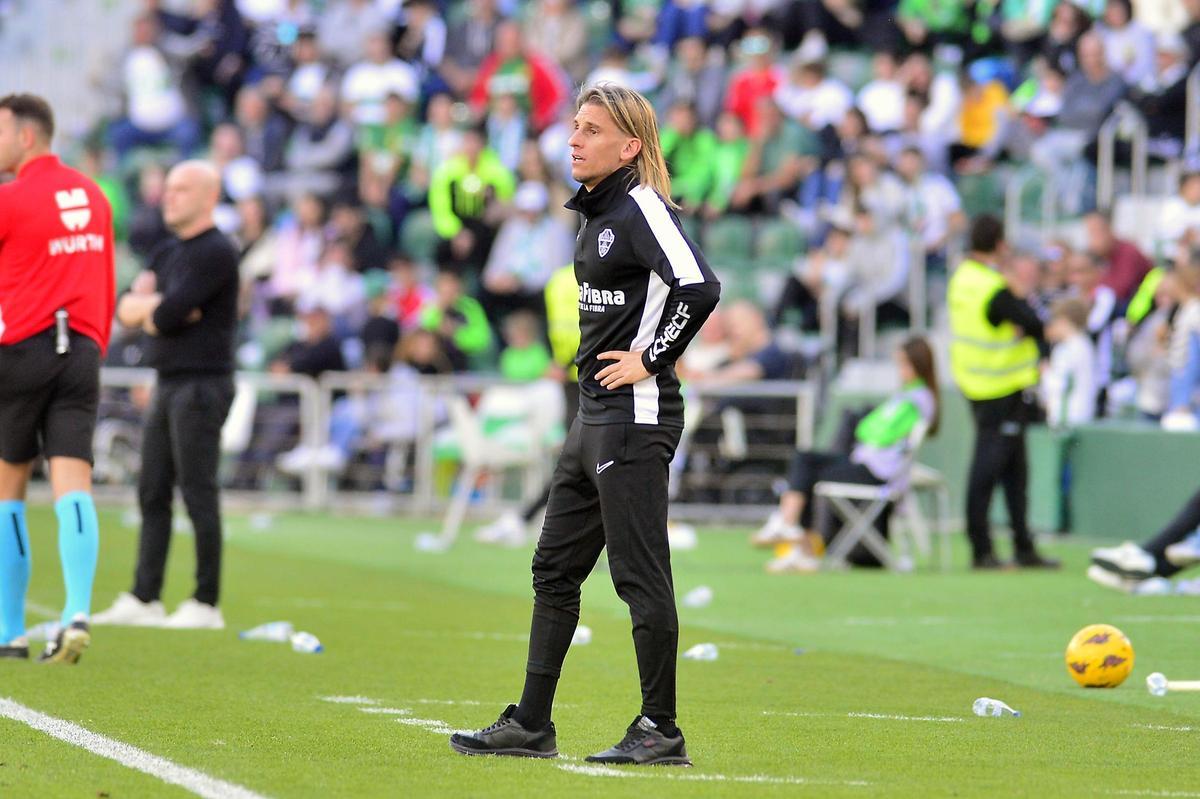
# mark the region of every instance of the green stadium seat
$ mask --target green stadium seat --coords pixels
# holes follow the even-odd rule
[[[745,270],[753,264],[752,254],[753,250],[754,232],[751,220],[742,216],[731,215],[716,220],[705,227],[702,244],[706,258],[712,267],[724,270]]]
[[[970,219],[983,213],[995,213],[1004,206],[1004,193],[999,179],[993,172],[987,172],[982,174],[962,175],[958,178],[957,186],[961,199],[964,212]]]
[[[798,257],[803,255],[806,249],[805,237],[794,223],[782,219],[765,220],[760,224],[756,238],[756,265],[759,269],[777,272],[790,270]]]
[[[407,215],[400,236],[401,248],[419,263],[434,263],[439,238],[434,227],[431,215],[427,210],[422,209],[414,211]]]

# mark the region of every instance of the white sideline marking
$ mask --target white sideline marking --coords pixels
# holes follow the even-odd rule
[[[26,600],[26,608],[30,613],[48,618],[57,618],[61,616],[61,611],[33,601]]]
[[[798,777],[778,777],[763,775],[742,775],[673,773],[665,771],[648,772],[644,771],[632,771],[606,766],[563,764],[558,764],[559,769],[584,776],[626,778],[656,778],[682,781],[747,783],[787,785],[833,785],[859,787],[868,787],[872,783],[856,780],[817,780]]]
[[[1169,797],[1200,797],[1200,793],[1194,792],[1145,789],[1129,789],[1125,790],[1109,790],[1104,792],[1109,795],[1132,796]]]
[[[950,619],[946,617],[934,616],[923,616],[921,617],[846,617],[838,619],[827,619],[828,624],[856,626],[894,626],[915,624],[924,626],[949,624]]]
[[[1200,730],[1200,728],[1192,726],[1178,726],[1138,723],[1131,725],[1132,727],[1150,730],[1177,732],[1191,732]]]
[[[21,723],[55,738],[159,779],[166,783],[176,785],[206,799],[265,799],[262,795],[240,786],[183,766],[135,747],[90,731],[73,723],[38,712],[7,698],[0,698],[0,715]]]
[[[322,609],[334,608],[343,610],[376,611],[406,612],[412,609],[411,604],[402,602],[370,602],[358,600],[342,600],[330,601],[323,599],[299,597],[281,597],[277,598],[261,597],[256,600],[257,605],[272,607],[288,607]]]
[[[524,643],[528,643],[528,634],[502,633],[478,631],[463,631],[401,630],[392,632],[396,635],[415,637],[436,638],[465,638],[471,640],[511,641]]]
[[[838,717],[898,721],[951,723],[962,722],[967,720],[961,717],[939,716],[919,716],[897,715],[862,712],[833,713],[805,712],[762,711],[763,715],[770,716],[803,717]]]
[[[374,705],[379,704],[378,700],[372,698],[360,696],[320,696],[317,698],[328,703],[341,704]]]
[[[455,733],[470,732],[463,730],[457,730],[441,720],[435,719],[412,718],[402,717],[394,720],[398,723],[423,729],[432,733],[443,735]]]
[[[372,714],[395,715],[406,716],[411,715],[412,711],[407,708],[373,707],[358,707],[361,712]]]

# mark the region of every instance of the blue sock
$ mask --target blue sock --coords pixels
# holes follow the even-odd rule
[[[25,502],[18,500],[0,502],[0,643],[6,643],[25,634],[25,600],[31,572],[31,554],[25,517]]]
[[[90,494],[76,491],[63,496],[54,504],[59,523],[59,547],[66,589],[66,602],[62,617],[62,625],[67,626],[78,613],[89,617],[94,578],[98,559],[99,541],[98,521],[94,503]]]

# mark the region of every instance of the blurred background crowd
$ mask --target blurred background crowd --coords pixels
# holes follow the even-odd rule
[[[123,253],[120,282],[126,286],[168,235],[159,213],[165,170],[181,157],[208,157],[223,174],[220,226],[241,246],[244,314],[240,368],[312,375],[344,370],[413,375],[472,371],[522,380],[563,373],[547,341],[545,288],[555,271],[571,261],[578,219],[561,205],[573,192],[567,143],[579,86],[615,81],[644,92],[655,104],[682,220],[723,280],[725,301],[684,367],[686,376],[729,382],[809,377],[818,357],[853,357],[888,330],[940,319],[947,270],[961,257],[968,218],[1003,207],[1006,186],[1019,175],[1036,175],[1042,208],[1054,207],[1054,222],[1012,230],[1008,282],[1049,319],[1056,300],[1077,297],[1095,365],[1089,397],[1073,421],[1105,413],[1190,416],[1200,369],[1198,282],[1189,267],[1200,264],[1200,167],[1188,150],[1188,78],[1200,57],[1200,0],[219,0],[145,0],[132,14],[111,59],[90,69],[89,89],[104,102],[59,148],[97,178],[113,202]],[[1142,127],[1149,163],[1159,169],[1155,214],[1132,234],[1098,186],[1102,128],[1118,106]],[[120,331],[111,365],[140,364],[139,333]],[[1118,135],[1112,159],[1120,166],[1139,153]],[[20,16],[23,0],[7,0],[0,20]]]

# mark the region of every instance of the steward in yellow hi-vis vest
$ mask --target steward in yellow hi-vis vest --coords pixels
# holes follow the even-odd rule
[[[990,503],[998,482],[1002,487],[1013,533],[1014,565],[1023,568],[1059,568],[1059,563],[1038,554],[1026,523],[1028,470],[1024,428],[1031,417],[1032,390],[1039,380],[1040,344],[1043,340],[1043,324],[1033,309],[1011,290],[998,269],[1007,253],[1002,222],[991,215],[981,215],[971,224],[969,257],[958,266],[950,280],[947,297],[951,333],[950,356],[953,379],[969,401],[976,430],[973,456],[968,480],[966,517],[974,569],[999,569],[1009,567],[993,553],[989,519]]]

